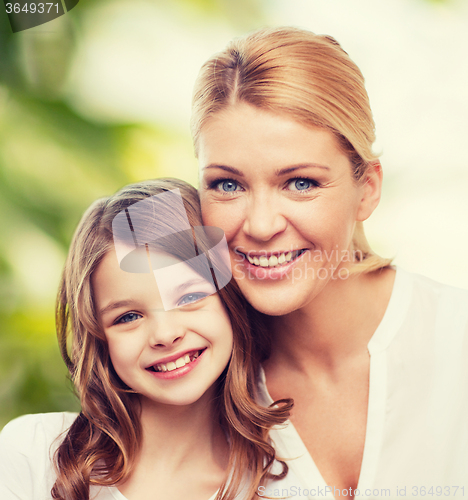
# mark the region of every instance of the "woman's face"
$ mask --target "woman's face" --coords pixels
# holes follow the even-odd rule
[[[110,356],[114,369],[123,382],[142,396],[143,404],[187,405],[197,402],[210,389],[228,364],[232,352],[233,336],[230,321],[213,285],[194,271],[189,265],[167,254],[163,254],[167,267],[163,268],[159,277],[152,273],[131,273],[121,270],[114,249],[106,254],[93,276],[92,281],[96,309],[108,343]]]
[[[204,224],[217,226],[225,231],[233,263],[233,274],[246,298],[259,311],[271,315],[282,315],[305,306],[329,285],[347,277],[347,270],[351,265],[350,248],[355,222],[366,219],[378,203],[381,179],[379,165],[372,167],[363,182],[357,183],[352,176],[350,162],[340,148],[334,135],[325,129],[306,126],[285,115],[274,114],[241,102],[211,117],[201,131],[199,143],[199,157],[201,177],[200,192]]]

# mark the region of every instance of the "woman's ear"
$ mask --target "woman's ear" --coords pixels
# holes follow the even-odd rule
[[[364,221],[371,215],[379,203],[381,195],[382,181],[383,176],[382,172],[382,168],[379,160],[376,160],[369,163],[368,168],[363,178],[360,182],[362,183],[362,197],[358,209],[356,220],[359,221]]]

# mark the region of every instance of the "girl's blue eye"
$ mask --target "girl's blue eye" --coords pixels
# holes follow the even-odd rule
[[[225,192],[234,192],[236,191],[238,187],[238,183],[237,182],[233,180],[228,179],[220,182],[219,181],[218,188],[221,190]]]
[[[199,293],[192,293],[185,295],[179,300],[178,305],[179,306],[187,305],[195,302],[201,300],[201,299],[206,297],[208,294],[201,292],[197,292]]]
[[[292,191],[306,191],[312,188],[317,186],[317,183],[309,179],[303,178],[299,178],[289,181],[288,186]]]
[[[142,316],[139,314],[132,312],[130,312],[120,317],[116,322],[116,324],[129,323],[141,318]]]

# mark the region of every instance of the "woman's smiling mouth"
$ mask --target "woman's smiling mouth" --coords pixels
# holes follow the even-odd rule
[[[238,261],[251,277],[261,280],[278,280],[289,275],[291,270],[295,267],[298,262],[302,261],[301,257],[306,253],[308,249],[302,249],[298,250],[273,253],[271,252],[267,253],[253,252],[244,253],[236,250],[237,254],[242,256],[242,262]],[[240,276],[242,276],[242,270],[236,268],[236,264],[234,264],[234,276],[236,271],[240,272]]]
[[[278,268],[286,265],[295,260],[303,254],[307,250],[305,249],[298,250],[278,253],[268,255],[249,252],[250,253],[246,254],[239,252],[243,257],[247,259],[250,264],[257,267],[266,268]]]

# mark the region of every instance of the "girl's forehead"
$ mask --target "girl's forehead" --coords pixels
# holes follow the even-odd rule
[[[167,311],[177,307],[180,298],[187,293],[203,292],[205,296],[215,294],[217,290],[210,272],[210,267],[205,255],[196,256],[196,262],[184,261],[164,252],[150,252],[149,256],[144,256],[146,260],[146,272],[127,272],[120,268],[115,250],[110,250],[103,259],[92,277],[94,294],[97,301],[97,308],[101,310],[109,306],[109,304],[136,301],[141,304],[146,303],[154,305],[157,301],[157,308],[161,308]],[[149,257],[155,266],[162,266],[156,269],[151,268],[147,258]]]

